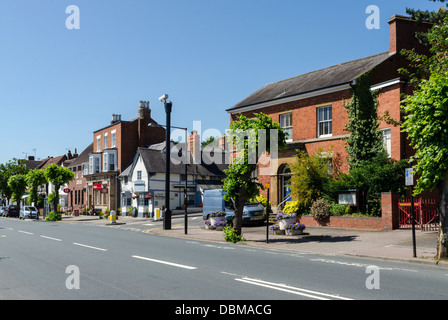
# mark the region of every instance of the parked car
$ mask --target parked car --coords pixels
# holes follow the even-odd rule
[[[9,205],[8,207],[7,205],[5,216],[8,217],[17,217],[18,219],[20,212],[20,207],[17,205]]]
[[[224,193],[222,189],[217,189],[213,190],[204,190],[203,209],[203,219],[207,220],[212,212],[220,211],[225,212],[226,220],[230,221],[233,220],[235,208],[234,201],[225,201],[223,197]],[[243,223],[263,223],[265,219],[265,209],[260,203],[256,202],[247,202],[244,207],[243,214]]]
[[[35,207],[31,206],[25,206],[20,210],[19,219],[36,219],[37,217],[37,210]]]

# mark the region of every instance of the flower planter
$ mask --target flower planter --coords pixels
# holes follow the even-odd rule
[[[273,230],[273,234],[276,235],[285,235],[285,230],[281,230],[277,229],[275,230]]]
[[[305,232],[302,230],[294,230],[288,229],[290,230],[286,230],[286,235],[292,235],[290,236],[297,235],[301,235]]]
[[[296,218],[295,217],[293,218],[283,219],[279,220],[280,231],[281,230],[285,230],[286,226],[289,224],[294,224],[296,222]]]
[[[211,217],[210,219],[211,225],[213,225],[218,222],[221,221],[225,220],[225,216],[220,216],[222,217]]]

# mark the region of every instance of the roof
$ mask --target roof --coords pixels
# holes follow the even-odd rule
[[[67,167],[76,167],[89,162],[89,154],[93,152],[93,143],[91,143],[77,158],[73,159],[72,163]]]
[[[61,166],[63,162],[67,160],[67,156],[65,155],[61,155],[63,156],[54,157],[56,158],[50,157],[44,160],[44,162],[37,168],[39,169],[43,169],[47,168],[50,164],[55,164],[59,166]]]
[[[240,108],[251,106],[262,103],[295,96],[315,91],[338,86],[350,83],[362,74],[376,67],[388,59],[393,55],[388,52],[384,52],[376,55],[340,64],[308,73],[296,77],[273,83],[268,84],[231,108],[226,111],[230,112]]]
[[[161,173],[165,172],[166,154],[161,151],[145,148],[139,148],[137,154],[141,156],[147,172],[152,173]],[[194,164],[190,153],[190,160],[187,168],[187,172],[189,175],[214,176],[225,176],[224,169],[227,169],[227,164],[208,164],[204,163],[198,164]],[[171,161],[170,166],[170,173],[175,174],[185,174],[185,166],[183,162],[176,164]],[[121,176],[129,176],[132,172],[133,168],[132,164],[122,172]]]

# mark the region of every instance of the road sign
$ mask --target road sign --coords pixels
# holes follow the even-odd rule
[[[405,170],[405,185],[408,186],[413,186],[414,184],[414,172],[413,168],[409,168]]]
[[[66,188],[62,191],[65,191],[63,192],[67,194],[70,193],[71,190],[69,188]]]

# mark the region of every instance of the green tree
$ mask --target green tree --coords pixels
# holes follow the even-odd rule
[[[45,169],[44,174],[47,181],[53,184],[55,190],[49,195],[48,200],[52,205],[54,211],[57,211],[57,207],[59,200],[59,190],[61,186],[68,183],[74,179],[74,174],[69,168],[61,167],[55,164],[51,164]]]
[[[236,231],[237,235],[241,235],[243,210],[246,201],[255,198],[259,193],[259,188],[264,188],[253,174],[257,167],[258,160],[254,154],[258,154],[259,147],[265,146],[265,151],[271,154],[271,145],[279,150],[283,149],[286,145],[286,135],[278,123],[276,123],[267,115],[261,113],[255,114],[255,118],[250,119],[242,115],[230,125],[229,138],[228,140],[235,149],[237,155],[233,162],[225,172],[227,176],[224,180],[224,184],[223,189],[225,193],[225,200],[230,201],[233,199],[235,203],[235,212],[233,220],[233,225]],[[261,141],[258,136],[262,137]]]
[[[0,193],[8,199],[8,201],[12,198],[13,190],[9,186],[8,182],[11,177],[17,174],[26,174],[29,170],[25,165],[24,160],[19,160],[14,158],[5,164],[0,164]]]
[[[33,202],[37,204],[39,202],[38,187],[46,183],[47,181],[44,171],[39,169],[34,169],[36,170],[31,170],[27,173],[26,178],[27,183],[30,188],[29,193],[29,203],[32,204]]]
[[[330,181],[331,177],[330,167],[331,159],[325,157],[321,148],[314,153],[309,154],[302,150],[298,151],[296,162],[289,164],[292,173],[291,182],[291,194],[293,199],[298,201],[299,206],[304,209],[310,206],[312,202],[321,196],[326,184]]]
[[[411,145],[416,151],[415,156],[411,158],[415,172],[419,176],[415,190],[413,195],[417,195],[425,190],[438,188],[440,221],[438,253],[438,258],[448,258],[448,162],[448,35],[448,18],[444,18],[443,23],[436,25],[428,32],[427,37],[430,46],[431,56],[427,57],[406,54],[416,72],[411,74],[415,90],[402,101],[402,109],[405,114],[404,118],[403,129],[408,135]]]
[[[26,177],[25,175],[21,174],[18,174],[11,176],[8,181],[8,185],[9,187],[12,191],[12,201],[17,203],[20,207],[20,203],[24,194],[25,194],[27,186]]]
[[[373,158],[379,153],[385,153],[382,133],[379,129],[377,109],[378,103],[378,95],[379,91],[372,91],[369,80],[370,76],[370,71],[363,74],[356,79],[356,83],[352,87],[352,96],[350,102],[345,104],[348,114],[349,120],[345,128],[350,132],[350,136],[346,141],[346,147],[349,157],[348,162],[351,170],[359,166],[359,164]]]

